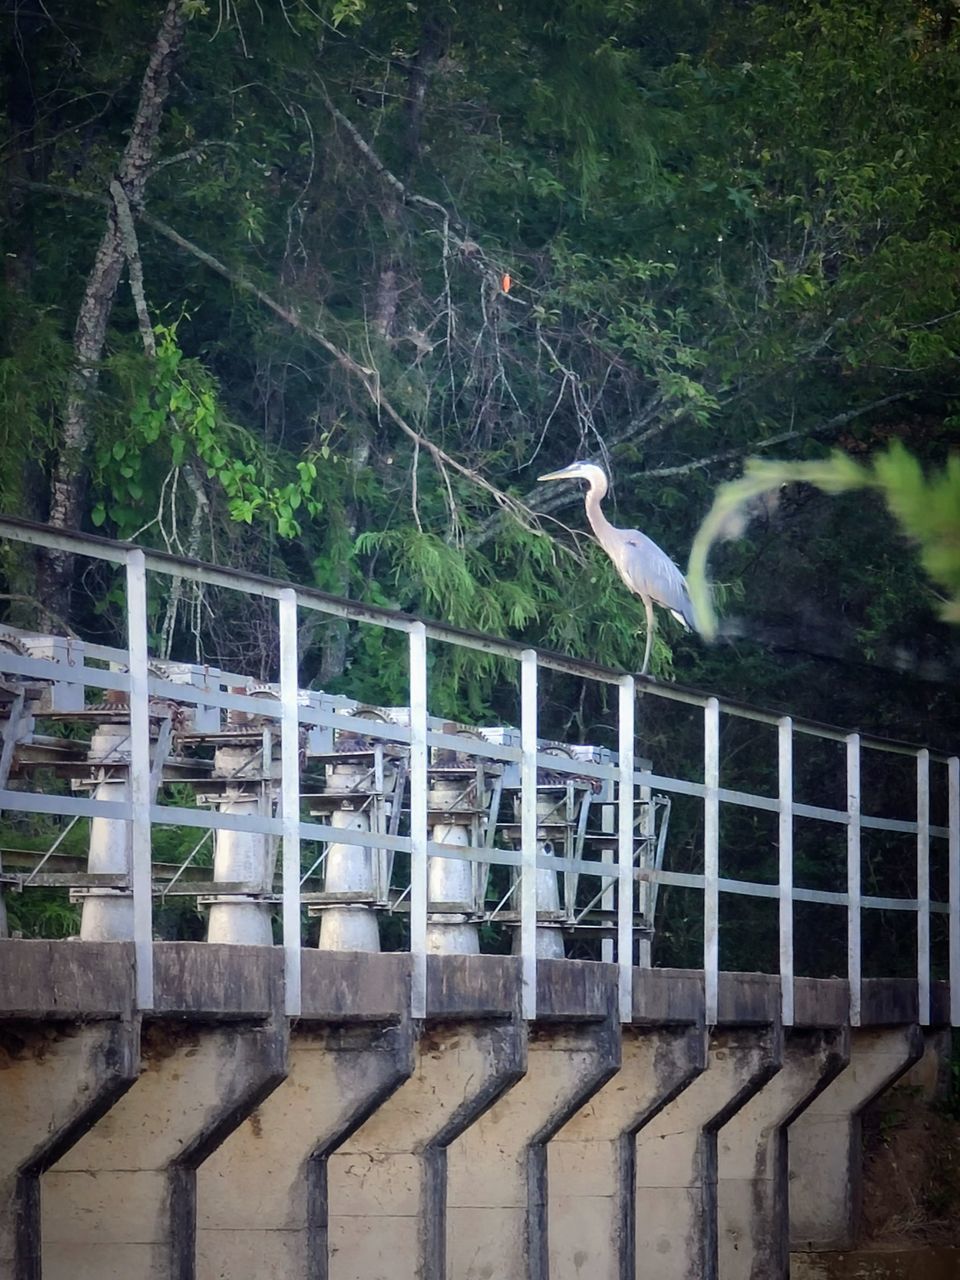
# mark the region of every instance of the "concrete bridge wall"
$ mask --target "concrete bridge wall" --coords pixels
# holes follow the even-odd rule
[[[848,991],[843,981],[796,980],[796,1027],[781,1029],[779,979],[758,975],[722,974],[717,1027],[704,1027],[701,973],[637,969],[632,1023],[617,1017],[617,969],[593,962],[542,961],[536,1022],[520,1019],[520,962],[503,956],[430,956],[426,1020],[410,1021],[410,956],[303,951],[303,1016],[291,1023],[283,1015],[282,953],[275,948],[156,943],[156,1010],[135,1013],[132,944],[0,940],[0,1276],[16,1280],[627,1280],[775,1280],[788,1274],[790,1248],[813,1251],[846,1245],[855,1226],[860,1110],[921,1056],[915,983],[865,983],[862,1027],[847,1026]],[[934,1022],[946,1022],[945,992],[934,989]]]

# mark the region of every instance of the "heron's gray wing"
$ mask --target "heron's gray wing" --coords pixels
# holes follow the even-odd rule
[[[622,540],[618,566],[625,581],[632,590],[648,595],[651,599],[671,612],[684,625],[691,629],[695,627],[692,606],[684,576],[671,558],[647,536],[638,530],[621,530]]]

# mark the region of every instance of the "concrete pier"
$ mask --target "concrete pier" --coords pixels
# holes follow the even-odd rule
[[[405,955],[332,954],[309,987],[308,1006],[290,1037],[287,1078],[233,1131],[197,1172],[197,1280],[314,1280],[327,1256],[327,1159],[396,1089],[413,1070],[413,1027],[408,1017],[398,1012],[409,1005],[409,965]],[[304,956],[307,979],[321,957]],[[380,993],[380,1004],[363,1004],[362,993]],[[362,998],[347,1003],[341,993],[351,988]]]
[[[635,1276],[640,1280],[712,1280],[717,1276],[717,1216],[716,1211],[717,1133],[778,1070],[781,1058],[781,1036],[777,1026],[752,1028],[718,1028],[709,1038],[706,1069],[638,1131],[634,1147],[635,1237]]]
[[[131,1087],[139,1072],[139,1020],[132,1015],[133,995],[132,948],[119,944],[90,944],[81,948],[40,941],[3,940],[0,944],[0,1241],[0,1275],[15,1280],[39,1280],[41,1273],[40,1178]]]
[[[825,1030],[795,1029],[784,1033],[783,1058],[779,1071],[739,1109],[735,1117],[721,1128],[718,1135],[718,1274],[721,1280],[787,1280],[789,1273],[788,1150],[788,1127],[844,1068],[848,1060],[849,1046],[845,1027]]]
[[[850,1029],[849,1064],[790,1128],[788,1141],[790,1172],[789,1218],[792,1250],[804,1251],[849,1249],[854,1243],[861,1202],[862,1153],[860,1138],[860,1119],[863,1109],[923,1055],[923,1036],[915,1025]]]
[[[328,1242],[327,1277],[337,1280],[444,1280],[446,1149],[522,1076],[526,1066],[526,1027],[515,1014],[520,994],[515,965],[496,956],[431,957],[434,978],[445,973],[435,962],[456,961],[445,969],[451,983],[428,983],[428,1010],[435,1015],[424,1024],[416,1047],[413,1073],[329,1159],[327,1165]],[[472,1007],[473,1017],[453,1017],[450,1008],[458,1003]]]
[[[100,776],[91,793],[96,800],[121,805],[129,799],[130,726],[122,724],[101,724],[94,733],[88,754],[92,772]],[[130,889],[107,888],[85,890],[81,916],[80,936],[85,941],[124,941],[133,938],[133,897]],[[112,875],[119,879],[129,878],[131,870],[131,852],[129,824],[124,821],[98,816],[90,821],[88,871],[93,874]]]
[[[269,838],[263,834],[221,829],[214,833],[214,882],[248,885],[246,892],[214,896],[208,900],[207,942],[269,946],[273,941],[270,903],[265,900],[273,888],[273,852]],[[221,746],[215,751],[213,779],[220,789],[205,799],[225,814],[250,817],[264,810],[263,796],[269,794],[272,761],[263,759],[263,745],[258,744]]]
[[[547,1148],[549,1275],[552,1280],[619,1280],[633,1268],[635,1200],[633,1182],[633,1147],[636,1133],[706,1068],[706,1040],[702,1023],[703,1009],[702,986],[687,975],[660,974],[656,971],[636,972],[635,1025],[621,1029],[621,1069],[561,1127]],[[643,1006],[660,995],[668,1025],[644,1024]]]
[[[547,1252],[548,1144],[565,1122],[618,1070],[620,1063],[620,1032],[617,1017],[615,969],[598,966],[589,990],[566,988],[564,961],[543,964],[539,999],[542,1018],[529,1034],[526,1074],[447,1148],[446,1280],[480,1280],[484,1277],[507,1276],[520,1279],[546,1276]]]
[[[278,997],[279,966],[261,994],[265,1006],[259,1019],[249,1016],[237,1023],[222,1020],[228,1012],[231,974],[242,984],[244,975],[236,969],[244,954],[207,944],[166,944],[157,973],[161,1007],[165,991],[180,998],[194,990],[193,1020],[153,1018],[143,1024],[139,1076],[106,1113],[44,1174],[42,1186],[42,1251],[44,1280],[178,1280],[192,1273],[195,1229],[194,1173],[199,1164],[284,1076],[287,1028],[270,1015]],[[198,961],[203,967],[209,990],[190,980]],[[203,1025],[214,1012],[220,1015],[219,1025]],[[219,971],[209,966],[221,953]]]

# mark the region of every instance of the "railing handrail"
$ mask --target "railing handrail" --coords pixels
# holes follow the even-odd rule
[[[287,1012],[299,1013],[301,840],[399,849],[410,855],[410,947],[413,960],[411,1011],[418,1018],[426,1014],[426,965],[429,901],[428,868],[447,858],[518,867],[524,1014],[536,1016],[538,910],[536,878],[541,869],[602,876],[617,886],[616,933],[621,1017],[632,1018],[634,862],[634,800],[637,787],[699,797],[703,803],[703,873],[691,874],[645,869],[643,878],[656,883],[694,886],[703,890],[705,1006],[708,1022],[718,1019],[719,894],[731,892],[778,899],[782,1019],[786,1026],[793,1021],[794,903],[805,901],[847,906],[851,1023],[859,1024],[861,973],[860,915],[865,908],[912,911],[917,921],[918,1020],[926,1025],[931,1019],[931,916],[948,913],[952,1020],[960,1024],[960,759],[919,746],[830,726],[619,671],[610,667],[366,604],[248,572],[10,517],[0,517],[0,537],[111,562],[126,571],[127,674],[82,665],[62,667],[63,682],[127,692],[131,747],[129,794],[121,815],[111,802],[10,791],[0,781],[0,805],[36,812],[113,817],[129,823],[138,1005],[152,1008],[151,830],[154,824],[261,831],[282,838],[282,900]],[[431,747],[461,745],[429,713],[427,643],[430,639],[500,655],[519,663],[520,745],[498,742],[476,754],[519,764],[520,838],[519,851],[432,841],[428,810]],[[281,763],[278,816],[255,818],[152,804],[149,716],[152,695],[199,705],[257,713],[278,721]],[[277,608],[279,672],[276,703],[225,690],[178,684],[152,673],[147,641],[147,578],[151,571],[274,600]],[[405,742],[409,765],[409,836],[357,831],[301,820],[300,731],[306,723],[334,730],[368,724],[371,737]],[[407,634],[409,690],[405,725],[383,724],[319,705],[304,706],[298,678],[298,607]],[[550,755],[537,736],[539,667],[618,686],[618,754],[602,763]],[[547,858],[538,853],[538,777],[540,769],[604,781],[619,815],[608,845],[617,862]],[[703,713],[703,782],[657,774],[635,760],[634,700],[640,693],[698,706]],[[778,814],[778,876],[773,885],[731,880],[721,873],[720,813],[724,803]],[[775,795],[762,795],[721,786],[721,713],[770,724],[777,729],[778,786]],[[798,889],[793,874],[794,819],[812,818],[846,826],[848,851],[845,893]],[[862,893],[860,837],[864,828],[916,835],[916,897],[887,900]],[[846,745],[846,810],[804,804],[794,796],[793,742],[797,732],[838,741]],[[913,818],[885,819],[862,813],[859,764],[864,747],[909,756],[917,766]],[[931,840],[948,841],[949,903],[931,901]],[[947,768],[948,826],[930,823],[930,761]],[[6,670],[57,681],[58,662],[8,654]],[[14,737],[7,735],[3,759],[11,754]],[[105,660],[102,645],[93,660]]]

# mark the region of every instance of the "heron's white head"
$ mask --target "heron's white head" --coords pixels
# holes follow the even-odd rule
[[[606,490],[607,484],[606,475],[600,467],[592,463],[581,461],[576,461],[563,469],[539,476],[538,481],[550,481],[572,479],[582,479],[589,482],[592,486]]]

